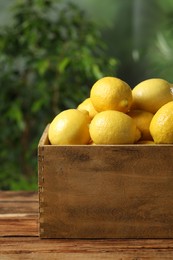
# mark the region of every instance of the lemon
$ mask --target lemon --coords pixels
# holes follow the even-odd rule
[[[132,92],[130,86],[125,82],[118,78],[112,77],[104,77],[100,79],[92,86],[90,93],[90,95],[91,101],[96,111],[100,112],[102,111],[111,110],[115,110],[123,112],[127,112],[129,109],[132,103]]]
[[[97,112],[94,107],[92,103],[90,98],[85,99],[80,105],[79,103],[79,106],[77,108],[78,110],[83,111],[85,110],[88,111],[89,115],[91,119],[97,114]]]
[[[82,112],[76,109],[67,109],[69,110],[65,110],[56,116],[50,124],[48,131],[48,137],[51,144],[56,145],[86,144],[90,141],[89,126],[89,122],[90,122],[88,114]]]
[[[165,80],[164,79],[156,78],[152,78],[154,79],[150,79],[143,81],[136,86],[135,87],[132,91],[133,101],[132,107],[136,109],[140,109],[145,110],[152,113],[156,113],[159,108],[168,102],[173,100],[173,97],[170,84]]]
[[[137,128],[133,119],[127,115],[122,112],[111,110],[106,110],[108,111],[103,111],[97,114],[91,122],[89,130],[90,132],[91,138],[95,144],[132,144],[136,140],[136,136]]]
[[[153,117],[153,118],[150,125],[150,131],[155,143],[160,144],[172,144],[173,142],[173,101],[171,101],[161,107],[156,113]]]
[[[128,115],[134,119],[137,126],[141,133],[141,140],[152,140],[152,137],[150,133],[149,126],[150,128],[150,123],[153,117],[153,114],[149,112],[142,110],[130,110],[132,111],[128,112]]]

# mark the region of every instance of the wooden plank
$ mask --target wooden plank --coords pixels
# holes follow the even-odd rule
[[[7,244],[10,250],[14,249],[16,244],[24,245],[28,248],[32,246],[33,250],[37,249],[41,251],[45,249],[46,250],[56,250],[56,252],[62,252],[70,250],[73,252],[83,252],[87,251],[99,252],[102,250],[106,252],[112,252],[118,249],[143,249],[141,248],[148,249],[173,249],[173,239],[41,239],[37,237],[5,237],[0,239],[0,251],[5,251],[5,247]]]
[[[26,192],[22,191],[0,191],[0,202],[3,201],[1,202],[12,201],[20,201],[24,202],[29,201],[35,202],[34,201],[38,202],[38,193],[34,191],[24,191]]]
[[[173,245],[172,240],[167,240],[167,242],[164,240],[56,240],[58,239],[51,240],[49,239],[45,240],[41,240],[37,238],[5,238],[0,240],[0,259],[64,259],[121,259],[161,259],[172,259],[173,255]]]
[[[1,191],[0,194],[0,236],[4,237],[7,236],[38,236],[38,194],[35,192],[24,192],[4,191],[6,192]]]
[[[3,218],[1,214],[0,217],[0,237],[19,236],[38,236],[38,217],[25,214],[9,214],[5,215],[4,213]]]
[[[54,260],[86,260],[106,260],[104,259],[113,260],[117,259],[130,260],[162,260],[171,260],[173,256],[172,251],[173,250],[145,250],[143,249],[139,251],[133,250],[117,250],[119,251],[108,253],[110,252],[96,253],[77,253],[65,252],[61,253],[51,252],[38,252],[23,252],[22,250],[14,253],[10,253],[3,255],[5,254],[0,253],[1,260],[23,260],[23,259],[27,260],[31,260],[35,259],[40,260],[45,260],[49,259]]]
[[[19,213],[25,214],[29,213],[30,215],[37,214],[38,216],[38,201],[30,202],[31,201],[27,201],[23,200],[25,201],[0,201],[0,206],[1,210],[0,213],[1,211],[0,217],[3,214],[9,214],[7,213],[14,214],[21,214]]]
[[[32,259],[45,260],[50,259],[61,260],[65,260],[69,259],[76,260],[80,259],[85,260],[92,259],[94,260],[111,259],[135,260],[139,259],[152,260],[156,259],[163,260],[173,259],[173,239],[94,239],[90,240],[86,239],[41,239],[38,237],[34,237],[37,233],[38,224],[37,221],[37,216],[31,207],[31,212],[26,214],[22,213],[15,213],[9,209],[8,213],[1,215],[1,206],[0,208],[0,258],[2,260],[24,260],[22,259],[28,260]],[[21,191],[19,204],[25,201],[26,193]],[[8,197],[11,193],[15,202],[15,192],[9,192]],[[30,201],[33,201],[31,195]],[[10,237],[1,237],[4,235]],[[6,201],[5,195],[3,200]],[[19,232],[21,234],[18,238]],[[33,199],[35,196],[33,193]]]
[[[40,188],[40,232],[42,237],[49,238],[53,237],[62,238],[173,238],[173,209],[172,205],[173,193],[173,165],[172,161],[173,145],[157,145],[140,146],[136,145],[118,146],[56,146],[44,145],[39,147],[39,170],[40,174],[39,178]]]
[[[48,138],[48,134],[49,124],[48,124],[45,129],[39,141],[38,147],[39,146],[40,147],[44,145],[49,145],[50,143]]]

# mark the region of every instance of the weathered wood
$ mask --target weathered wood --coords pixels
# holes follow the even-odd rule
[[[5,214],[9,212],[9,208],[11,209],[11,213],[18,213],[16,214],[25,213],[30,213],[31,211],[35,211],[38,215],[38,201],[29,201],[25,200],[27,201],[3,201],[5,202],[0,201],[1,214]]]
[[[88,252],[82,253],[74,253],[68,252],[70,253],[64,252],[60,253],[52,252],[45,252],[41,253],[36,252],[32,253],[29,251],[23,252],[22,250],[17,253],[10,253],[4,256],[4,255],[0,253],[1,260],[23,260],[23,259],[27,260],[31,260],[35,259],[40,260],[49,260],[47,259],[56,260],[88,260],[113,260],[117,259],[128,260],[160,260],[171,260],[173,255],[171,250],[152,250],[150,251],[148,250],[143,249],[139,251],[133,250],[119,250],[115,252],[89,253]]]
[[[19,214],[12,209],[11,208],[12,204],[3,215],[0,208],[0,260],[28,260],[32,259],[45,260],[49,259],[62,260],[81,260],[112,259],[135,260],[139,259],[152,260],[156,259],[163,260],[173,259],[173,239],[94,239],[90,240],[86,239],[40,239],[37,232],[38,224],[37,220],[38,218],[38,205],[37,194],[25,192],[20,192],[20,197],[18,192],[0,192],[1,202],[4,203],[11,200],[16,202],[15,211],[18,203],[19,207],[26,199],[26,207],[23,207],[23,212]],[[37,201],[37,209],[34,207],[30,207],[30,214],[26,208],[28,204],[27,201],[30,202]],[[30,216],[31,223],[25,219]],[[35,227],[33,230],[33,223],[35,223]],[[10,229],[14,232],[9,233]],[[28,212],[26,217],[25,211]]]
[[[0,202],[3,201],[1,202],[12,201],[20,201],[24,202],[28,201],[32,202],[30,201],[34,202],[34,201],[38,202],[38,193],[33,191],[34,192],[30,191],[28,192],[18,191],[0,191]]]
[[[67,251],[76,252],[100,252],[101,250],[104,252],[112,252],[118,249],[150,249],[148,250],[155,249],[162,249],[173,250],[173,239],[41,239],[38,237],[15,237],[5,237],[4,238],[0,237],[0,251],[5,251],[4,246],[8,244],[10,250],[14,249],[16,244],[27,244],[26,247],[32,247],[33,251],[36,250],[40,251],[47,250],[56,250],[56,252],[63,252]],[[15,249],[18,250],[18,248]]]
[[[40,206],[40,229],[41,237],[48,238],[153,238],[173,238],[173,209],[172,205],[173,195],[173,164],[172,160],[173,152],[173,145],[123,145],[101,146],[54,146],[48,145],[46,132],[45,131],[39,145],[39,172]]]
[[[2,214],[4,215],[0,215],[0,235],[1,237],[18,236],[30,236],[35,237],[33,236],[38,236],[38,216],[32,216],[25,214]]]
[[[49,240],[51,239],[41,240],[38,238],[7,238],[3,239],[0,239],[0,259],[64,259],[104,259],[153,259],[161,259],[165,260],[168,259],[172,259],[173,253],[173,242],[169,239],[165,244],[165,240],[101,240],[56,240],[58,239]]]
[[[0,236],[4,237],[9,236],[38,236],[38,194],[35,192],[24,192],[0,191]]]

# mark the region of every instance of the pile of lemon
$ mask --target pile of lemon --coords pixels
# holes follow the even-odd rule
[[[90,97],[85,100],[75,109],[69,109],[62,112],[56,116],[50,124],[48,132],[48,137],[52,145],[102,144],[106,145],[117,144],[155,144],[169,144],[173,143],[173,85],[163,79],[157,78],[144,80],[140,83],[132,90],[128,84],[119,78],[111,77],[103,77],[92,86],[90,93]]]

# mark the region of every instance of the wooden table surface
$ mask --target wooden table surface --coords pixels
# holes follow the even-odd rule
[[[0,191],[0,260],[21,260],[33,259],[42,260],[46,259],[79,260],[79,259],[84,260],[96,259],[100,260],[105,259],[130,260],[151,259],[161,259],[165,260],[169,259],[173,259],[173,239],[100,239],[98,240],[94,239],[90,240],[86,239],[81,240],[77,239],[40,239],[38,232],[38,197],[37,193],[31,192],[6,192]]]

